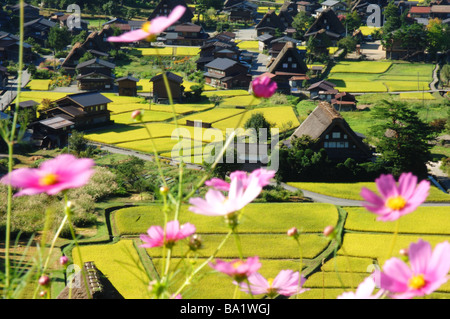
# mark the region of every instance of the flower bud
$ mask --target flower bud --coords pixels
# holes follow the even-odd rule
[[[169,191],[169,188],[165,186],[161,186],[163,187],[160,187],[160,192],[162,195],[166,195]]]
[[[142,111],[140,110],[136,110],[132,112],[131,117],[133,119],[136,121],[141,121],[142,119]]]
[[[193,251],[195,251],[201,248],[202,244],[202,242],[200,236],[197,234],[195,234],[191,236],[189,240],[189,248]]]
[[[334,226],[329,225],[324,228],[323,235],[326,237],[333,238],[335,234],[335,230]]]
[[[291,237],[295,237],[294,238],[298,237],[299,233],[297,228],[295,227],[293,227],[287,231],[287,235]]]
[[[64,266],[65,265],[66,265],[68,261],[68,257],[67,256],[64,256],[60,257],[59,261],[60,265]]]
[[[39,285],[43,286],[47,286],[50,282],[50,278],[46,275],[42,275],[39,279],[38,281]]]

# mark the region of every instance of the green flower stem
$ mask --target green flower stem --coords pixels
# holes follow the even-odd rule
[[[395,245],[399,230],[399,219],[397,219],[395,223],[395,227],[394,232],[392,239],[390,248],[389,253],[389,254],[386,259],[392,258],[393,252]]]
[[[13,148],[15,141],[16,128],[18,119],[19,104],[22,82],[23,60],[24,27],[24,0],[19,0],[20,10],[20,34],[19,36],[20,40],[19,51],[19,63],[17,87],[17,95],[15,105],[15,111],[13,117],[12,125],[9,138],[7,142],[8,148],[8,173],[12,172],[13,166]],[[12,204],[12,187],[10,183],[8,183],[7,206],[6,231],[5,246],[5,291],[8,292],[10,288],[11,281],[10,260],[10,244],[11,226]]]
[[[200,271],[208,264],[212,261],[228,239],[232,234],[233,232],[230,230],[219,245],[218,246],[212,255],[198,267],[187,277],[185,281],[177,291],[174,295],[176,296],[176,295],[180,294],[183,289],[191,283],[191,281],[195,276]]]

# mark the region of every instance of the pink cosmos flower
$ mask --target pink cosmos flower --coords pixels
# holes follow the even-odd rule
[[[290,296],[302,293],[308,290],[303,288],[302,287],[306,279],[302,275],[299,283],[299,272],[294,272],[291,270],[281,270],[279,274],[273,279],[271,278],[267,279],[263,277],[260,273],[254,273],[248,277],[249,285],[245,282],[240,283],[239,285],[242,291],[255,295],[263,294],[267,294],[269,298],[273,298],[279,294],[286,296]]]
[[[8,184],[16,188],[23,189],[13,196],[32,195],[43,193],[50,195],[54,195],[64,190],[81,187],[87,183],[94,172],[92,168],[94,161],[86,158],[82,159],[78,159],[74,156],[69,154],[63,154],[53,159],[43,162],[39,168],[23,168],[15,170],[3,177],[0,181],[1,183]]]
[[[212,268],[229,276],[233,277],[237,282],[241,282],[247,278],[254,273],[255,273],[261,268],[261,264],[258,256],[248,258],[246,263],[239,259],[232,260],[231,262],[226,262],[220,259],[217,259],[215,264],[209,263]]]
[[[356,291],[357,292],[345,292],[336,298],[339,299],[379,299],[382,295],[384,292],[384,290],[380,290],[375,294],[373,296],[373,291],[375,290],[376,286],[376,284],[372,276],[369,276],[359,285]]]
[[[416,210],[418,206],[422,204],[427,198],[430,187],[430,183],[425,180],[421,181],[417,186],[417,177],[410,173],[402,173],[399,179],[398,187],[392,175],[382,175],[377,179],[375,181],[381,197],[366,188],[361,189],[361,195],[367,202],[362,204],[370,211],[378,215],[377,220],[384,221],[391,221],[396,220],[402,216],[410,213]]]
[[[151,21],[145,23],[141,29],[128,32],[118,36],[109,37],[107,41],[114,42],[134,42],[142,40],[147,39],[151,41],[155,39],[157,34],[159,34],[178,21],[183,15],[186,9],[184,6],[179,5],[174,8],[171,12],[168,17],[162,17],[164,16],[157,17]]]
[[[187,223],[180,226],[179,221],[169,221],[166,225],[165,233],[162,227],[158,226],[152,226],[147,230],[148,235],[142,234],[141,233],[140,238],[143,242],[146,242],[139,247],[149,248],[166,246],[171,248],[177,241],[188,237],[195,233],[196,229],[194,225]]]
[[[430,294],[437,289],[449,279],[448,274],[450,267],[450,245],[448,241],[437,244],[433,252],[429,243],[421,239],[416,243],[409,244],[409,261],[410,267],[403,261],[398,258],[392,258],[386,261],[383,267],[383,271],[378,271],[376,274],[381,288],[393,293],[391,297],[399,299],[410,299],[417,296],[422,296]]]
[[[255,199],[260,193],[263,187],[269,184],[270,180],[275,175],[275,171],[271,171],[263,169],[254,170],[249,176],[247,173],[239,171],[235,172],[230,175],[231,181],[228,188],[225,181],[218,182],[218,179],[211,181],[210,185],[216,186],[228,192],[228,197],[226,197],[217,189],[209,189],[205,196],[205,199],[199,198],[192,198],[188,201],[191,205],[188,209],[194,213],[211,216],[226,216],[240,210]]]
[[[277,83],[271,80],[270,77],[266,76],[267,75],[262,75],[253,80],[251,84],[251,88],[254,96],[258,97],[259,98],[269,98],[276,92],[277,88]]]

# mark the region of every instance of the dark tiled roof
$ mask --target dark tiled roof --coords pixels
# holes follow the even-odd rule
[[[73,101],[79,105],[83,107],[85,107],[104,104],[111,103],[112,101],[101,94],[97,92],[88,92],[84,93],[81,93],[68,95],[65,97],[56,101],[57,102],[62,101],[66,99],[69,99]]]
[[[115,68],[115,64],[109,62],[98,58],[94,58],[94,59],[89,60],[79,64],[76,68],[79,69],[96,63],[111,69]]]
[[[221,70],[225,70],[231,67],[237,63],[236,61],[226,58],[217,58],[205,65],[205,67],[210,68]]]
[[[167,75],[168,80],[170,80],[174,81],[178,83],[182,83],[183,82],[183,78],[182,77],[175,74],[171,72],[166,72],[166,77]],[[155,76],[150,79],[151,82],[154,82],[162,78],[163,76],[163,74],[161,73]]]

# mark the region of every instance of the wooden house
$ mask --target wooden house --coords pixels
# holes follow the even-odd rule
[[[17,62],[19,55],[20,41],[19,37],[7,32],[0,31],[0,61],[11,60]],[[25,42],[24,42],[22,47],[23,49],[23,58],[26,63],[30,62],[33,58],[32,46]]]
[[[280,91],[287,93],[291,93],[291,85],[292,77],[296,77],[296,81],[300,81],[300,76],[304,79],[308,79],[306,75],[308,71],[308,67],[304,61],[304,57],[300,54],[293,42],[287,42],[281,51],[277,56],[268,66],[268,72],[274,75],[273,79],[277,84]]]
[[[269,50],[270,46],[270,42],[276,38],[272,35],[267,33],[265,34],[263,34],[257,37],[257,39],[259,42],[259,51],[261,52],[265,51],[267,52]]]
[[[319,4],[322,6],[321,7],[315,10],[315,14],[313,16],[317,17],[324,11],[329,9],[333,10],[336,14],[337,15],[346,14],[347,12],[347,5],[344,1],[334,0],[327,0]]]
[[[204,74],[206,84],[217,87],[226,89],[237,88],[241,88],[248,89],[252,78],[247,67],[241,64],[237,61],[226,58],[217,58],[204,66],[208,70]]]
[[[351,94],[347,92],[340,92],[342,93],[337,93],[331,101],[331,105],[338,111],[352,111],[356,110],[357,105],[357,101],[354,95]]]
[[[115,77],[113,71],[115,64],[109,62],[98,58],[95,58],[88,61],[81,63],[77,65],[76,69],[78,73],[77,80],[79,89],[84,90],[112,90],[114,85],[114,81]]]
[[[336,85],[334,83],[324,80],[318,82],[314,83],[307,88],[307,91],[309,91],[310,97],[310,99],[317,100],[324,100],[330,102],[335,96],[339,92],[335,89]]]
[[[328,47],[333,46],[337,46],[337,42],[341,39],[346,36],[346,30],[344,26],[341,22],[336,14],[333,10],[329,8],[321,12],[309,29],[305,33],[304,37],[308,40],[312,37],[316,41],[315,45],[320,51],[320,49],[324,52],[328,53]]]
[[[161,38],[163,43],[170,45],[197,46],[202,46],[209,37],[208,33],[206,33],[202,26],[189,22],[184,22],[186,23],[177,24],[170,27],[166,30]]]
[[[431,7],[430,14],[432,18],[437,18],[443,20],[450,18],[450,5],[432,5]]]
[[[275,10],[269,10],[255,27],[257,33],[257,37],[263,34],[268,34],[266,33],[273,35],[273,36],[280,35],[284,32],[286,28],[284,24],[276,13]]]
[[[41,115],[39,120],[49,119],[57,116],[65,119],[73,123],[73,128],[79,131],[91,128],[112,124],[110,117],[110,112],[108,109],[108,104],[113,102],[98,92],[84,92],[86,93],[71,94],[64,97],[53,102],[53,107],[39,112]]]
[[[224,3],[223,12],[228,15],[229,22],[240,22],[247,23],[252,22],[256,19],[257,15],[257,10],[258,6],[250,1],[240,0],[226,0]]]
[[[75,126],[75,123],[62,116],[54,116],[49,118],[34,122],[30,126],[33,132],[32,135],[32,140],[34,140],[38,147],[43,148],[50,149],[57,148],[61,148],[67,145],[69,136],[72,130]]]
[[[308,15],[312,15],[316,9],[318,9],[320,6],[321,5],[316,2],[304,1],[299,1],[295,4],[297,4],[297,8],[298,12],[304,12],[308,14]]]
[[[119,92],[119,96],[136,96],[137,94],[137,84],[139,81],[139,79],[129,76],[125,76],[127,77],[122,77],[116,80],[116,82],[118,85]]]
[[[26,3],[24,5],[24,21],[26,22],[30,21],[35,20],[42,17],[42,15],[40,15],[40,8],[37,7]],[[11,11],[13,15],[14,16],[18,18],[20,15],[20,4],[18,4],[11,7],[10,8]]]
[[[24,38],[33,38],[39,45],[46,46],[49,33],[52,28],[58,25],[57,24],[42,17],[34,20],[29,21],[24,24]]]
[[[96,58],[102,59],[106,59],[110,56],[108,53],[102,52],[92,49],[86,49],[83,43],[77,42],[72,47],[68,54],[64,60],[61,64],[61,68],[65,70],[69,75],[74,75],[76,72],[76,68],[79,63],[79,60],[88,52],[92,54]]]
[[[338,111],[327,102],[321,102],[318,105],[301,124],[287,141],[288,146],[292,143],[292,139],[301,137],[305,135],[317,141],[315,148],[318,149],[324,148],[330,160],[337,161],[344,161],[349,158],[355,159],[357,161],[366,161],[372,157],[372,152],[368,145],[365,144],[361,135],[353,131],[345,120]]]
[[[164,82],[163,74],[161,73],[149,79],[153,84],[153,101],[156,103],[163,103],[168,102],[169,98],[166,86]],[[183,98],[184,93],[183,78],[171,72],[167,71],[166,70],[165,74],[169,83],[169,87],[173,100],[176,101],[181,102]]]
[[[88,30],[89,22],[85,20],[81,19],[80,18],[80,23],[78,26],[74,25],[68,24],[69,19],[71,15],[60,12],[57,12],[52,15],[49,19],[51,21],[56,23],[61,27],[65,27],[73,34],[77,34],[84,30],[86,31]]]
[[[152,20],[157,17],[160,16],[168,16],[175,7],[179,5],[183,6],[187,9],[183,15],[179,20],[180,23],[189,22],[191,22],[194,16],[191,9],[189,8],[184,0],[161,0],[151,14],[148,19],[148,21]]]
[[[5,89],[7,88],[9,79],[8,79],[10,74],[8,72],[7,68],[3,66],[0,65],[0,87],[1,89]]]
[[[291,37],[287,36],[283,36],[281,37],[272,39],[269,44],[268,47],[268,52],[269,54],[272,58],[276,58],[278,55],[282,50],[286,44],[286,43],[291,42],[295,44],[297,47],[297,45],[301,45],[301,41],[299,41]]]
[[[95,50],[100,52],[104,52],[106,53],[115,48],[115,45],[108,41],[107,40],[109,37],[114,35],[114,31],[111,25],[106,25],[99,31],[95,31],[90,33],[83,44],[83,47],[87,50]]]
[[[232,51],[239,58],[241,52],[240,51],[235,42],[229,40],[223,39],[218,39],[217,36],[206,41],[204,45],[200,47],[199,58],[196,62],[198,70],[207,71],[205,66],[212,61],[218,57],[223,57],[220,52],[224,50]],[[230,52],[228,55],[232,55]]]
[[[290,28],[292,25],[293,18],[298,14],[298,7],[296,3],[296,2],[289,1],[285,1],[281,7],[278,15],[281,21],[284,25],[286,29]]]

